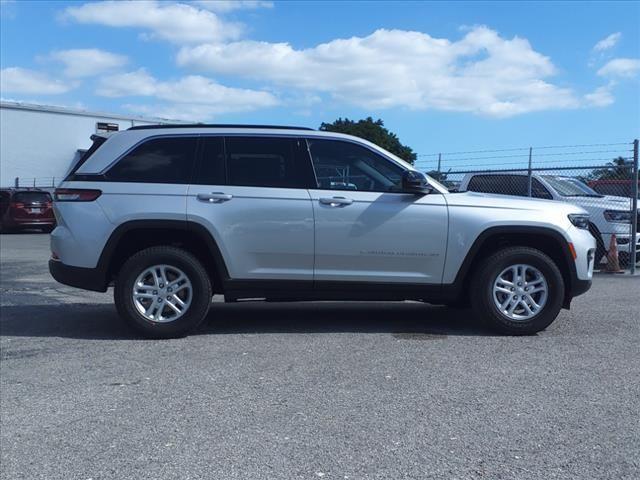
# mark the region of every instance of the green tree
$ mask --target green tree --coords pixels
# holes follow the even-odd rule
[[[413,163],[417,157],[416,153],[409,147],[401,143],[396,134],[389,131],[384,125],[383,121],[380,119],[374,121],[370,116],[365,119],[357,121],[340,118],[332,123],[322,123],[319,129],[323,131],[343,133],[359,137],[367,140],[381,147],[408,162]]]
[[[622,179],[626,179],[631,177],[633,162],[631,159],[626,159],[620,156],[607,163],[605,167],[595,169],[585,178],[588,180],[599,180]]]

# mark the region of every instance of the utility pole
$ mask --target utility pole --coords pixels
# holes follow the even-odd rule
[[[439,153],[438,156],[438,161],[437,172],[440,173],[441,171],[441,153]]]
[[[527,193],[528,197],[532,197],[532,148],[531,146],[529,150],[528,169],[528,189]]]
[[[631,179],[632,183],[631,189],[632,195],[631,224],[630,255],[630,274],[635,276],[636,270],[636,238],[638,231],[638,192],[639,170],[639,140],[635,139],[633,143],[633,163]]]

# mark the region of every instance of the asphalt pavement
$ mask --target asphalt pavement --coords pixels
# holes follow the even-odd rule
[[[48,236],[40,234],[0,235],[0,477],[4,479],[429,479],[638,479],[640,471],[640,278],[598,275],[590,292],[574,301],[571,311],[564,311],[547,331],[531,337],[501,337],[476,325],[470,312],[414,303],[214,303],[205,326],[195,334],[180,340],[151,341],[138,338],[118,320],[110,292],[102,295],[59,285],[47,274]]]

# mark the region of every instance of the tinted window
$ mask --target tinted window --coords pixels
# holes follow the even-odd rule
[[[547,199],[551,199],[553,198],[551,194],[543,184],[540,181],[533,177],[532,182],[532,196],[536,198]]]
[[[20,203],[46,203],[52,201],[50,194],[46,192],[16,192],[13,197],[13,202]]]
[[[290,138],[260,137],[226,137],[227,166],[227,177],[229,185],[294,188],[307,188],[309,184],[308,160],[299,155],[299,140]]]
[[[348,142],[332,140],[309,139],[308,142],[316,177],[318,188],[324,189],[341,190],[375,191],[379,192],[400,191],[401,187],[402,168],[381,156],[364,147]]]
[[[118,162],[106,175],[107,179],[114,181],[127,182],[158,183],[171,183],[180,184],[189,182],[195,157],[196,137],[163,137],[149,140],[136,147]]]
[[[202,137],[201,142],[202,155],[197,174],[195,175],[193,183],[197,184],[214,185],[223,185],[226,183],[225,174],[224,149],[224,141],[223,137]]]
[[[528,182],[526,176],[514,175],[475,175],[470,181],[468,185],[468,190],[477,192],[501,194],[505,195],[528,196]]]

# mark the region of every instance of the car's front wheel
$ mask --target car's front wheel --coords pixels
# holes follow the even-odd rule
[[[565,288],[562,274],[552,259],[541,251],[527,247],[509,247],[495,253],[482,262],[475,271],[471,284],[471,302],[476,312],[492,327],[504,333],[519,335],[533,334],[545,329],[555,320],[562,306]]]
[[[168,246],[159,246],[145,249],[137,253],[125,262],[117,277],[114,292],[114,298],[117,310],[122,318],[133,327],[149,338],[172,338],[184,336],[202,323],[208,312],[212,297],[211,285],[207,273],[197,258],[185,250]]]

